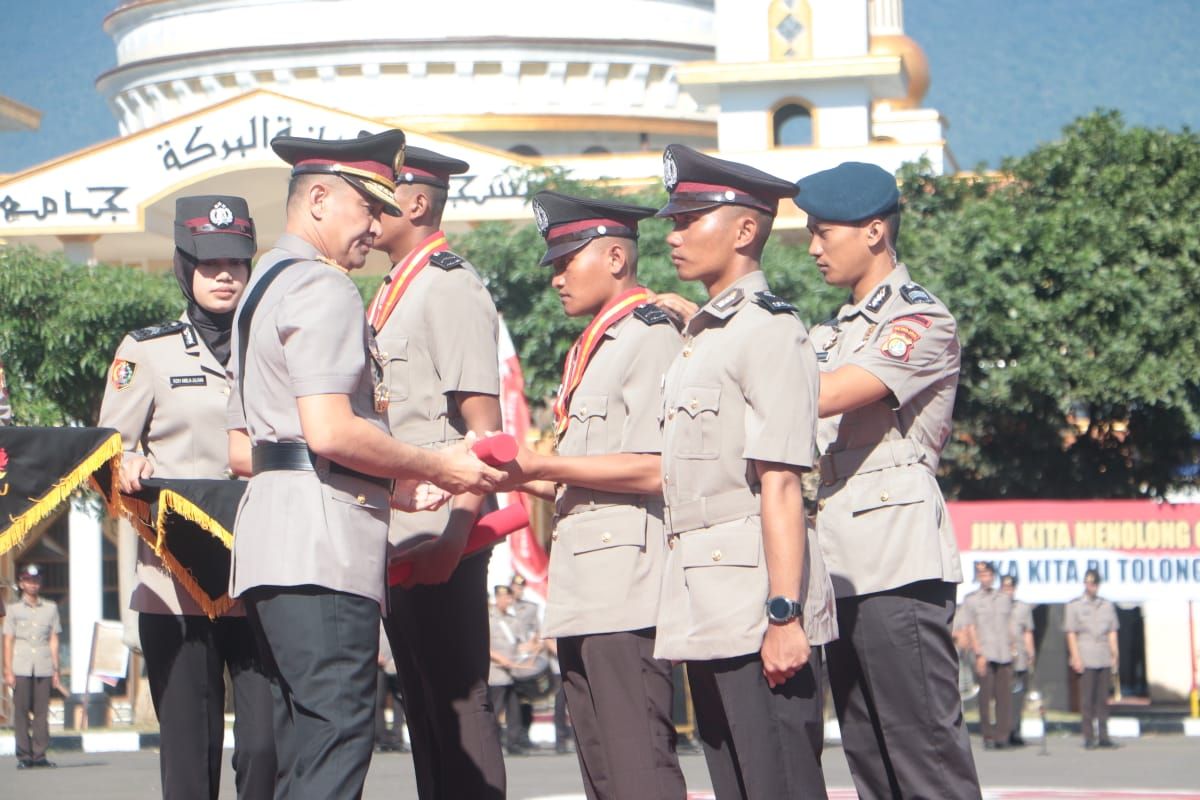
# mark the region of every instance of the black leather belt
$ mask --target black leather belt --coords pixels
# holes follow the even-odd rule
[[[315,471],[318,457],[304,442],[287,442],[285,443],[263,443],[252,447],[252,469],[254,476],[264,472],[280,470],[292,470]],[[330,473],[348,476],[372,483],[391,491],[393,483],[391,479],[366,474],[343,466],[333,461],[327,461]]]

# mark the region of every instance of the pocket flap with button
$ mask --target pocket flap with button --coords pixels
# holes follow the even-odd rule
[[[850,509],[854,515],[882,508],[901,506],[923,502],[930,494],[929,482],[931,478],[921,466],[892,468],[866,474],[851,480],[848,484]]]
[[[564,543],[564,536],[569,541],[573,553],[581,554],[620,546],[645,547],[647,531],[647,510],[639,508],[622,507],[596,510],[568,516],[559,520],[556,529],[559,544]]]
[[[594,417],[604,418],[607,414],[608,395],[577,395],[571,400],[570,416],[581,421]]]
[[[377,510],[389,507],[390,496],[388,491],[382,486],[347,474],[331,472],[322,480],[328,488],[331,499],[340,502]]]
[[[376,340],[377,346],[380,352],[380,357],[385,363],[391,361],[408,361],[408,347],[409,341],[408,337],[395,336]]]
[[[724,525],[709,530],[684,534],[680,538],[682,566],[686,569],[692,568],[726,566],[757,567],[761,556],[761,535],[756,525],[739,524]]]
[[[676,408],[694,418],[705,412],[715,413],[719,411],[720,387],[714,386],[696,386],[685,388],[674,404]]]

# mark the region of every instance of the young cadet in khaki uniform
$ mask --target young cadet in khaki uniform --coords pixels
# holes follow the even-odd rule
[[[1012,727],[1012,667],[1016,643],[1012,633],[1013,604],[1011,595],[996,589],[994,568],[985,561],[980,571],[980,589],[964,599],[964,617],[980,687],[978,699],[982,735],[985,749],[1003,749],[1007,746]]]
[[[361,299],[345,271],[362,266],[379,231],[379,216],[385,206],[394,210],[394,171],[403,158],[403,132],[391,131],[357,140],[331,141],[275,137],[272,149],[293,166],[284,235],[259,262],[239,309],[233,340],[233,393],[229,406],[231,464],[238,473],[253,473],[238,513],[231,566],[230,596],[245,598],[248,615],[271,674],[279,774],[276,798],[354,798],[360,796],[372,752],[379,614],[386,606],[386,550],[392,477],[425,477],[451,492],[488,491],[504,474],[483,464],[463,445],[439,451],[423,450],[395,440],[387,432],[381,358],[365,319]]]
[[[1114,604],[1098,596],[1100,577],[1096,569],[1088,569],[1084,576],[1085,594],[1068,603],[1063,627],[1067,637],[1070,668],[1079,674],[1079,690],[1082,734],[1085,748],[1114,748],[1118,746],[1109,738],[1107,729],[1108,713],[1107,699],[1112,675],[1119,667],[1118,644],[1118,622]]]
[[[795,203],[809,215],[810,251],[827,283],[851,290],[851,297],[835,318],[814,328],[812,340],[821,369],[818,440],[821,452],[817,531],[836,593],[841,639],[827,648],[828,668],[845,753],[861,797],[980,797],[980,792],[957,687],[958,662],[950,631],[961,568],[953,531],[935,475],[940,453],[949,436],[960,361],[955,320],[943,304],[910,279],[907,268],[895,262],[895,238],[899,228],[899,196],[893,176],[873,164],[847,163],[800,180]]]
[[[387,421],[394,438],[420,447],[441,447],[461,440],[469,429],[479,435],[501,429],[497,344],[498,320],[495,306],[474,267],[452,252],[440,226],[451,175],[467,171],[466,162],[411,146],[396,177],[395,200],[401,214],[381,218],[382,231],[373,246],[388,254],[394,265],[369,307],[368,320],[377,337],[389,399]],[[479,514],[485,499],[465,494],[437,511],[418,513],[392,512],[388,538],[392,554],[409,549],[414,571],[404,586],[392,587],[385,623],[409,712],[408,721],[420,798],[503,798],[506,786],[503,756],[487,694],[488,642],[487,552],[460,561],[468,533]]]
[[[664,154],[665,183],[671,201],[657,214],[672,218],[675,227],[667,239],[679,278],[703,282],[711,299],[685,326],[686,343],[665,374],[662,473],[669,547],[659,609],[655,656],[685,661],[700,734],[717,798],[771,799],[826,796],[820,760],[823,744],[821,645],[836,637],[832,590],[802,504],[800,476],[814,461],[818,371],[806,332],[790,304],[771,294],[758,264],[781,198],[795,192],[790,183],[746,166],[709,157],[681,145],[669,145]]]
[[[662,436],[658,421],[662,375],[680,348],[680,337],[666,312],[647,303],[649,294],[637,281],[638,221],[655,213],[653,209],[541,191],[533,198],[533,214],[548,247],[540,264],[554,266],[551,281],[568,316],[593,318],[568,354],[555,409],[557,443],[555,456],[522,452],[521,466],[535,493],[556,503],[549,571],[549,594],[541,632],[556,641],[567,706],[573,723],[586,795],[593,800],[683,799],[686,789],[675,751],[676,737],[671,715],[673,692],[670,662],[654,657],[655,629],[665,549],[660,470]]]
[[[13,690],[13,725],[18,769],[57,766],[45,757],[49,744],[48,708],[50,688],[65,691],[60,681],[59,652],[60,619],[56,602],[39,596],[42,578],[37,565],[25,565],[18,575],[20,595],[3,620],[3,682]]]
[[[1015,599],[1017,580],[1016,575],[1004,575],[1001,580],[1001,590],[1013,599],[1011,623],[1016,652],[1013,661],[1013,678],[1016,689],[1013,693],[1013,723],[1008,742],[1011,746],[1021,747],[1025,745],[1021,732],[1021,725],[1025,699],[1036,663],[1036,646],[1034,636],[1034,624],[1031,604]]]
[[[247,283],[256,246],[255,231],[245,199],[228,196],[181,197],[176,201],[174,271],[188,305],[179,320],[134,331],[121,342],[111,366],[98,424],[121,432],[125,451],[120,478],[122,492],[139,491],[141,477],[223,479],[230,476],[228,444],[224,432],[229,386],[226,376],[234,312]],[[138,537],[136,581],[129,607],[138,613],[139,635],[160,728],[160,769],[163,798],[216,798],[219,791],[224,730],[225,668],[229,666],[235,702],[235,748],[233,761],[239,798],[270,798],[274,792],[276,765],[273,739],[270,688],[240,603],[216,621],[209,619],[183,587],[168,573],[148,543]]]

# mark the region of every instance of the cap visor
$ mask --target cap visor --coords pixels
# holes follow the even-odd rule
[[[392,191],[377,183],[344,173],[339,173],[343,178],[357,189],[370,200],[382,202],[384,206],[383,211],[392,216],[400,216],[401,212],[396,202]]]
[[[581,239],[560,243],[549,247],[540,262],[540,266],[546,266],[551,264],[558,259],[575,252],[581,249],[589,243],[593,239]]]
[[[256,249],[254,240],[245,236],[234,234],[211,233],[197,236],[193,238],[193,244],[194,258],[199,261],[207,261],[223,259],[230,259],[249,260],[253,258]]]
[[[656,212],[655,217],[669,217],[680,214],[708,210],[725,204],[717,202],[697,200],[677,199],[671,198],[666,206]]]

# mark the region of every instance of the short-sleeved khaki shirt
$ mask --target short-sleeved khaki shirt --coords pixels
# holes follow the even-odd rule
[[[40,596],[35,604],[31,605],[21,596],[9,607],[3,623],[4,637],[13,636],[12,669],[16,677],[49,677],[53,675],[53,663],[50,645],[51,634],[62,633],[58,608],[55,602]]]
[[[1025,645],[1025,634],[1034,632],[1034,624],[1032,610],[1032,606],[1026,602],[1014,600],[1011,619],[1012,633],[1015,643],[1016,652],[1013,662],[1014,670],[1018,672],[1028,671],[1030,665],[1030,657]]]
[[[759,652],[767,625],[765,609],[769,585],[762,535],[760,487],[753,461],[812,467],[819,383],[815,360],[804,326],[790,309],[768,293],[764,275],[759,270],[744,276],[707,304],[687,323],[684,346],[666,373],[663,403],[663,486],[667,509],[668,550],[657,627],[655,654],[658,658],[704,660],[726,658]],[[804,607],[804,629],[814,646],[836,639],[834,600],[815,533],[803,518],[796,523],[808,527],[804,570],[799,599]]]
[[[852,364],[865,370],[885,384],[893,396],[842,415],[822,419],[818,426],[821,478],[818,494],[817,530],[838,598],[873,593],[928,579],[962,582],[961,566],[954,532],[935,476],[940,454],[949,436],[961,354],[953,316],[939,300],[910,280],[907,268],[900,264],[860,304],[843,306],[836,317],[814,328],[812,339],[822,373]]]
[[[225,418],[230,391],[225,368],[198,336],[185,312],[176,324],[135,331],[122,340],[109,371],[98,424],[120,431],[125,452],[142,454],[152,463],[154,478],[230,478]],[[204,615],[198,605],[166,570],[149,544],[138,538],[137,582],[129,607],[142,613]],[[243,613],[238,605],[235,615]]]
[[[1010,596],[1004,592],[989,588],[975,592],[965,598],[963,608],[964,613],[962,623],[973,626],[979,649],[987,661],[1002,664],[1007,664],[1013,662],[1016,646],[1012,625],[1013,602]]]
[[[454,391],[499,396],[498,317],[495,305],[474,268],[463,260],[448,270],[431,261],[421,270],[376,335],[389,396],[387,419],[393,437],[416,446],[438,446],[460,441],[468,428],[450,394]],[[392,511],[388,540],[394,548],[414,539],[441,536],[450,520],[451,504],[436,511],[413,513]]]
[[[1119,629],[1115,606],[1109,601],[1099,597],[1091,600],[1085,595],[1068,602],[1063,627],[1065,633],[1076,633],[1078,651],[1084,667],[1088,669],[1106,669],[1112,666],[1112,653],[1108,640],[1108,634]]]
[[[616,494],[567,485],[559,488],[549,570],[549,592],[544,621],[545,635],[553,637],[636,630],[655,626],[665,551],[662,495]],[[682,344],[678,331],[665,317],[649,325],[636,311],[609,327],[569,402],[569,425],[557,445],[560,456],[596,456],[617,453],[661,453],[660,421],[662,376]]]
[[[374,384],[379,362],[373,360],[374,342],[367,325],[361,296],[344,271],[319,260],[320,254],[310,243],[288,233],[258,262],[246,293],[281,259],[301,258],[283,270],[263,295],[253,319],[244,382],[238,383],[239,332],[235,322],[230,367],[233,372],[228,424],[230,429],[246,428],[252,443],[304,441],[296,402],[300,397],[324,394],[347,394],[353,413],[385,432],[387,427],[382,415],[374,410]],[[389,492],[384,486],[350,475],[331,472],[322,458],[316,471],[267,471],[251,478],[236,518],[229,594],[236,598],[253,587],[314,585],[386,602],[386,562]],[[242,410],[241,390],[245,392],[245,414]]]

